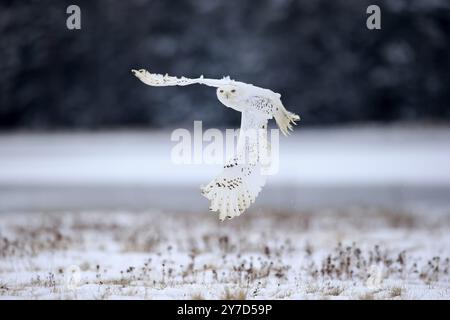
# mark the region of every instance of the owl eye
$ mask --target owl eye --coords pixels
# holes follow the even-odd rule
[[[234,93],[237,91],[234,89],[232,89],[231,92]]]
[[[223,93],[225,91],[221,89],[220,92],[221,93]]]

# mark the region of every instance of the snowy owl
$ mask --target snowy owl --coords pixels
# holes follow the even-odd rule
[[[183,77],[179,78],[171,76],[151,73],[144,69],[132,70],[132,73],[144,83],[151,86],[184,86],[194,84],[201,84],[217,88],[216,93],[219,101],[226,106],[242,113],[241,126],[235,155],[226,162],[221,173],[207,185],[201,188],[203,194],[210,202],[210,211],[219,212],[219,218],[222,222],[226,218],[230,219],[243,213],[255,200],[266,180],[265,170],[268,164],[262,160],[270,147],[267,141],[267,126],[268,120],[274,118],[278,126],[284,135],[288,135],[295,121],[300,120],[299,116],[286,110],[281,101],[281,96],[273,91],[230,79],[230,77],[225,77],[221,79],[207,79],[202,76],[194,79]]]

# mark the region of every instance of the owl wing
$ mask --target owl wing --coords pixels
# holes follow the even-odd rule
[[[211,201],[210,208],[211,211],[219,212],[219,218],[222,222],[226,217],[230,219],[243,213],[255,200],[265,183],[266,178],[264,174],[265,161],[263,161],[268,152],[267,135],[267,118],[249,110],[242,113],[241,129],[239,135],[235,156],[226,162],[221,173],[206,186],[202,188],[202,194]]]
[[[136,70],[132,69],[132,73],[143,82],[148,85],[153,86],[184,86],[194,84],[201,84],[214,87],[218,87],[236,82],[229,77],[225,77],[221,79],[209,79],[202,76],[198,78],[190,78],[182,77],[180,78],[172,76],[153,73],[151,73],[144,69]]]

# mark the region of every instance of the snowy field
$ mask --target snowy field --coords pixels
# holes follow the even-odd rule
[[[120,132],[29,134],[25,133],[0,135],[0,299],[219,299],[450,299],[450,128],[401,128],[397,127],[369,128],[307,129],[299,128],[295,134],[281,140],[279,174],[268,178],[267,185],[249,211],[239,218],[221,223],[208,210],[208,202],[200,195],[199,188],[218,173],[220,166],[179,166],[170,162],[170,132]]]
[[[249,212],[235,220],[219,223],[214,215],[159,212],[81,212],[49,213],[21,213],[1,215],[0,266],[0,298],[5,299],[25,298],[43,299],[268,299],[450,299],[450,211],[424,211],[394,212],[364,208],[354,208],[337,212],[332,210],[289,212]]]

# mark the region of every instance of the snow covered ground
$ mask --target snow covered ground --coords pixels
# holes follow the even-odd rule
[[[115,185],[121,184],[144,185],[180,185],[206,183],[222,165],[176,165],[171,160],[171,150],[177,143],[170,140],[171,132],[160,131],[152,132],[132,132],[122,132],[22,134],[0,134],[0,184],[16,185],[21,183],[32,184],[92,184]],[[280,168],[278,174],[270,177],[271,184],[282,184],[287,181],[291,184],[310,185],[401,184],[438,185],[450,185],[450,127],[431,128],[421,127],[348,127],[329,129],[304,129],[300,127],[288,137],[280,137]]]
[[[0,299],[67,299],[122,299],[129,298],[162,299],[266,299],[450,299],[450,128],[352,128],[335,129],[300,129],[292,136],[281,139],[280,170],[276,176],[271,176],[254,206],[240,218],[220,223],[214,214],[209,213],[207,201],[200,195],[199,188],[218,173],[220,166],[179,166],[170,162],[170,132],[129,132],[37,134],[25,133],[0,135]]]
[[[289,212],[250,211],[237,219],[220,223],[213,214],[200,213],[196,214],[161,212],[79,212],[43,213],[12,213],[0,215],[0,299],[26,298],[37,299],[219,299],[429,299],[450,299],[450,211],[419,211],[397,212],[365,208],[350,208],[343,211],[328,210]]]
[[[170,132],[115,132],[38,134],[26,133],[0,135],[0,212],[30,210],[105,209],[133,209],[158,208],[171,210],[190,209],[194,212],[205,209],[205,200],[199,193],[199,186],[207,183],[222,170],[220,165],[177,165],[170,160],[171,150],[177,143],[170,141]],[[299,126],[292,136],[280,138],[279,174],[268,177],[266,186],[256,204],[262,208],[272,207],[289,209],[327,206],[368,205],[379,205],[402,208],[411,205],[450,205],[450,128],[418,127],[352,127],[328,129],[304,129]],[[168,196],[179,201],[167,200]]]

